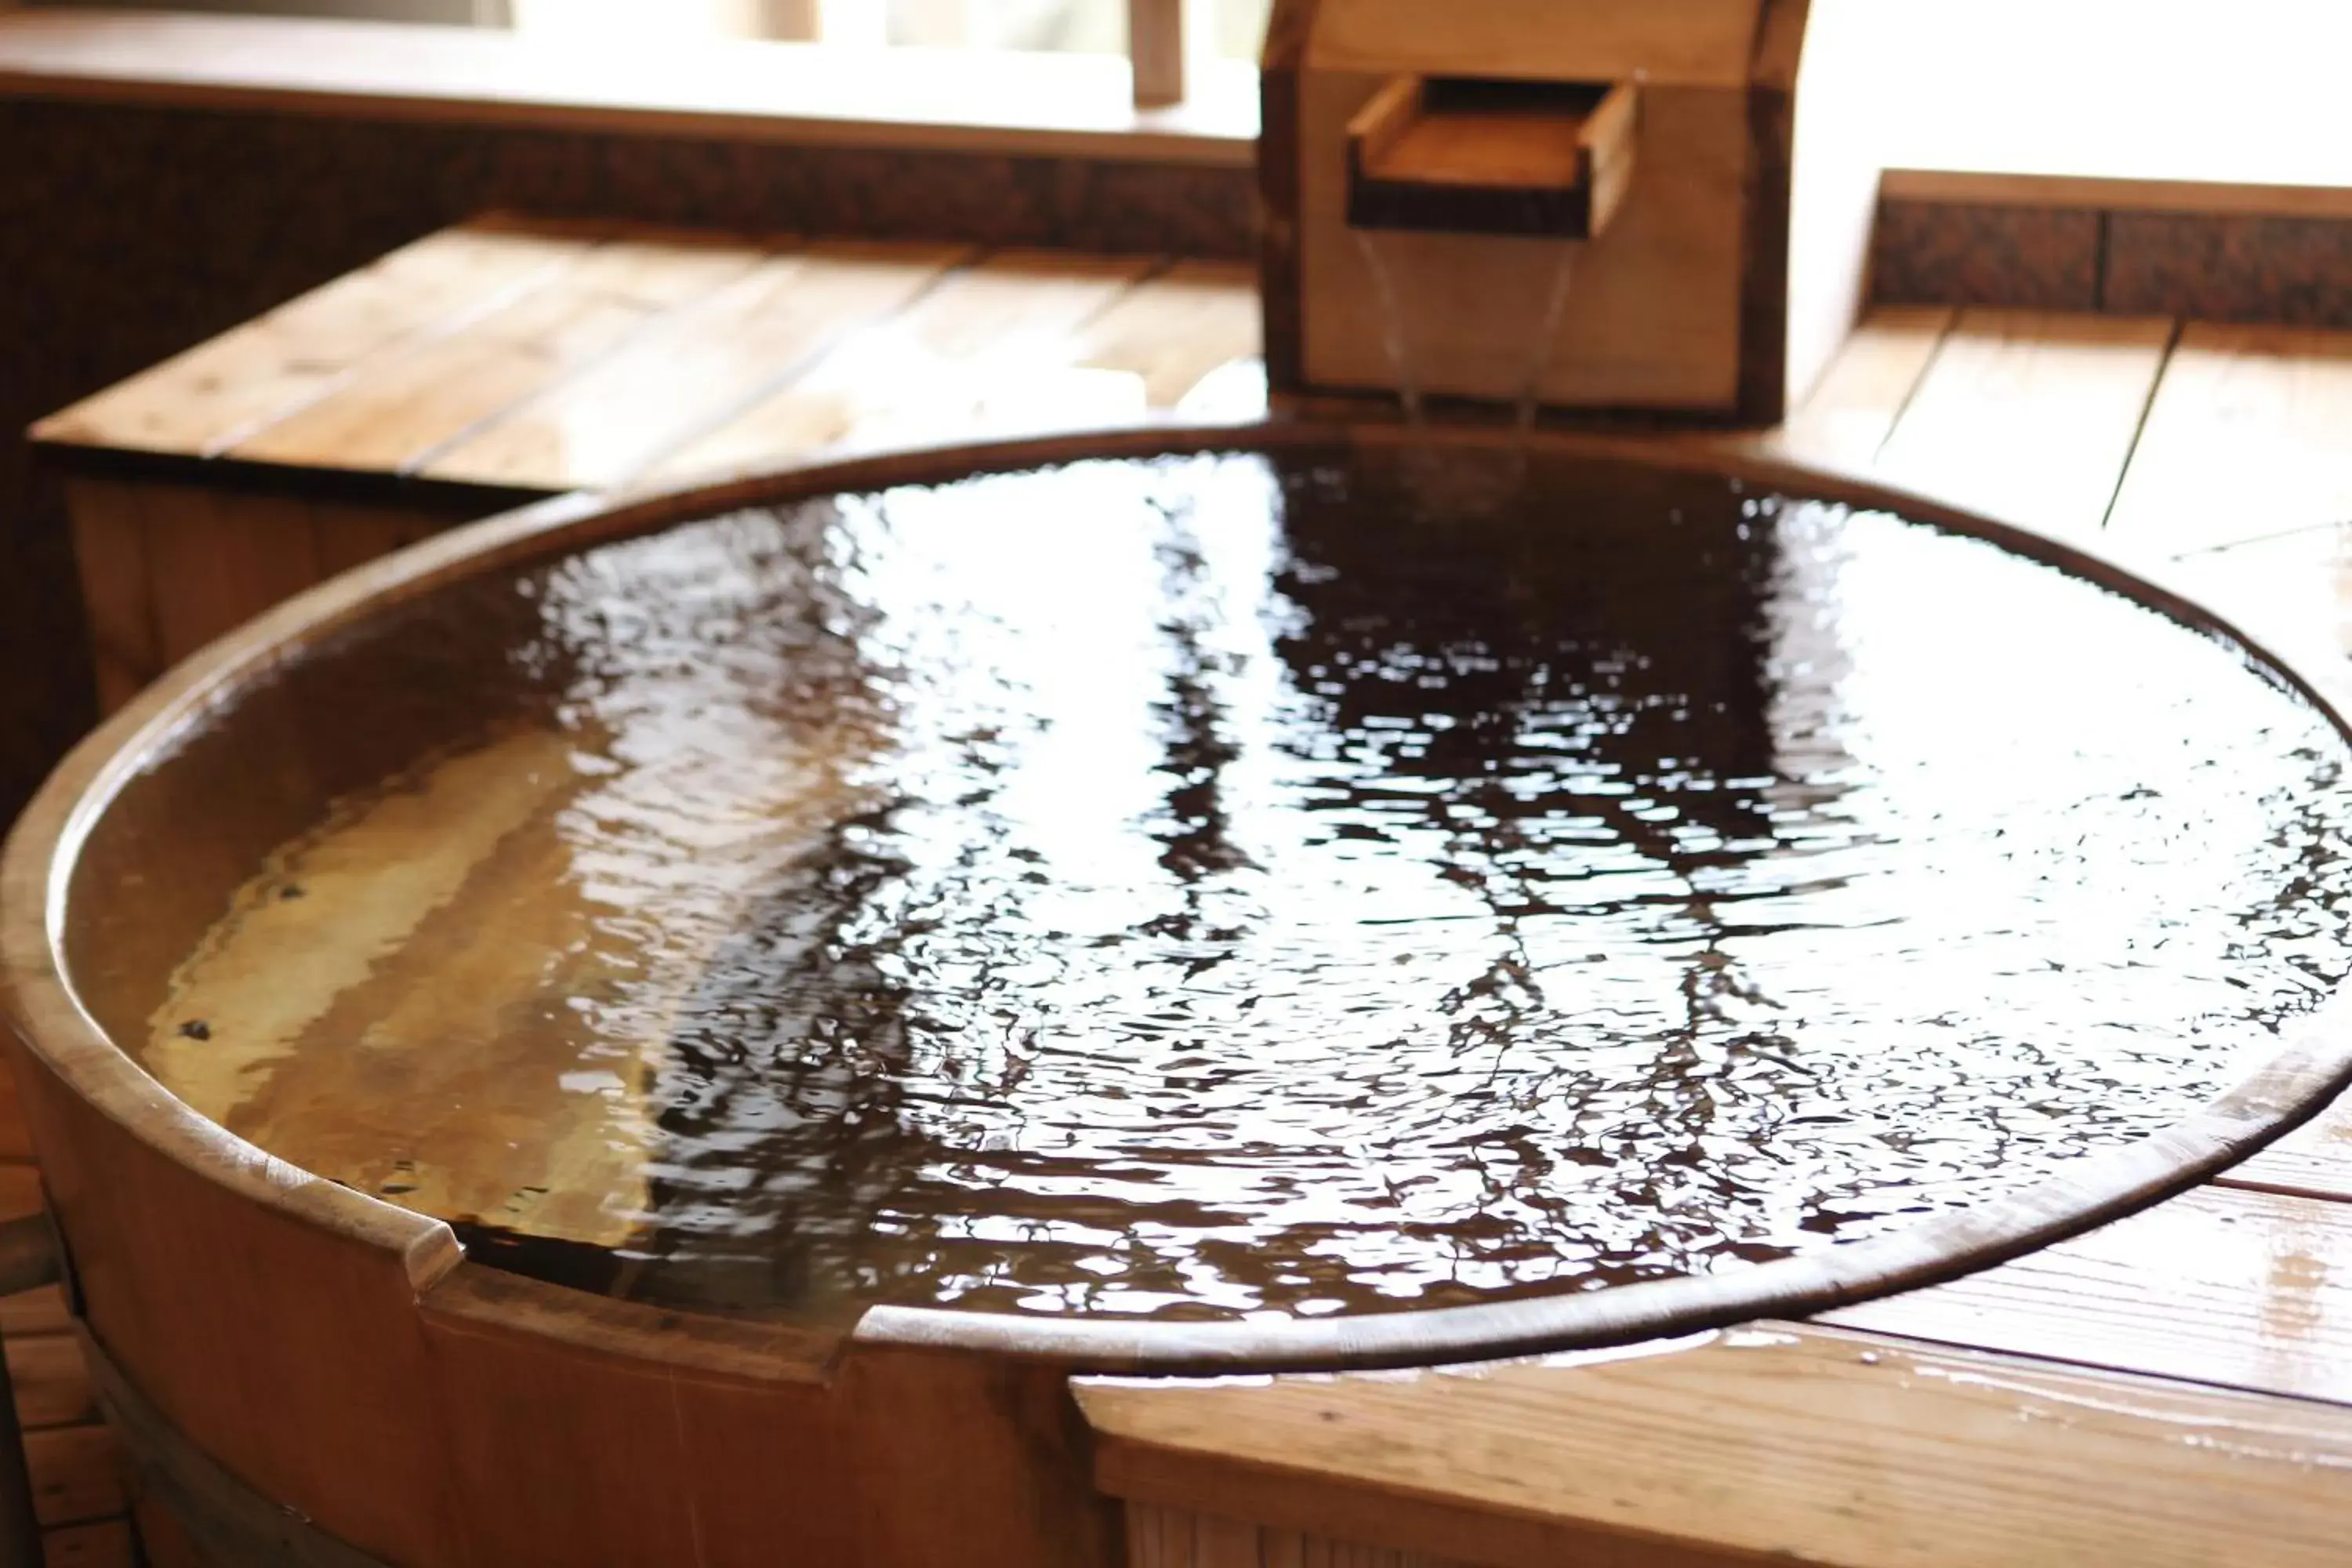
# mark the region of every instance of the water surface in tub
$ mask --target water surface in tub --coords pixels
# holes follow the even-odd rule
[[[879,1300],[1039,1313],[1234,1316],[1388,1310],[1724,1269],[1883,1232],[2031,1185],[2060,1163],[2175,1121],[2252,1068],[2351,965],[2342,741],[2232,651],[2105,592],[1974,540],[1700,479],[1498,456],[1113,460],[719,516],[457,590],[526,629],[480,672],[497,717],[349,799],[269,859],[178,972],[144,1049],[148,1066],[200,1110],[299,1164],[460,1224],[489,1257],[650,1300],[827,1317]]]

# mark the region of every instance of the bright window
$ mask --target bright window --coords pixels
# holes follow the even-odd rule
[[[486,26],[509,26],[525,36],[584,44],[760,38],[813,41],[866,47],[898,46],[1118,55],[1129,49],[1129,0],[475,0],[476,18]],[[1181,14],[1185,51],[1203,59],[1255,59],[1265,28],[1271,0],[1165,0]]]

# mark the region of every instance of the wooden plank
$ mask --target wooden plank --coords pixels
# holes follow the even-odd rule
[[[141,485],[128,481],[76,477],[66,484],[78,572],[89,635],[100,711],[107,714],[122,706],[164,667],[141,510]]]
[[[834,242],[772,258],[632,341],[626,348],[438,453],[417,470],[432,478],[563,490],[615,484],[720,421],[856,329],[895,315],[964,254],[959,247]]]
[[[51,1286],[0,1299],[0,1337],[67,1332],[73,1326],[61,1287]]]
[[[32,436],[44,443],[213,457],[333,391],[369,359],[454,326],[493,308],[578,257],[584,246],[577,239],[478,224],[454,227],[425,237],[38,424]]]
[[[1143,407],[1153,415],[1180,410],[1207,378],[1261,353],[1261,315],[1253,269],[1239,264],[1184,260],[1128,289],[1076,332],[1076,365],[1084,370],[1118,373],[1140,378]]]
[[[2339,1101],[2314,1120],[2217,1178],[2218,1184],[2352,1202],[2352,1105]]]
[[[133,1516],[138,1542],[146,1568],[224,1568],[205,1558],[177,1517],[151,1492],[142,1489],[134,1498]]]
[[[148,486],[140,500],[154,605],[158,656],[165,668],[320,579],[308,503],[297,496],[229,491],[199,486]]]
[[[68,487],[85,610],[89,622],[101,711],[115,710],[175,661],[204,643],[325,577],[454,525],[457,518],[402,508],[306,500],[297,496],[152,482],[81,478]],[[0,1155],[28,1152],[17,1116],[0,1105]]]
[[[1283,395],[1297,395],[1305,391],[1303,274],[1299,215],[1304,186],[1303,78],[1307,43],[1313,33],[1320,0],[1271,0],[1260,64],[1262,106],[1257,160],[1258,250],[1256,258],[1262,301],[1264,346],[1268,387]]]
[[[373,1233],[349,1220],[332,1227],[312,1216],[345,1195],[323,1182],[302,1181],[292,1201],[310,1205],[303,1219],[274,1215],[236,1185],[250,1163],[200,1169],[160,1152],[120,1122],[45,1075],[27,1083],[29,1106],[59,1212],[76,1239],[76,1263],[91,1301],[90,1329],[181,1430],[258,1491],[388,1562],[455,1561],[415,1304],[420,1281],[433,1278],[446,1235],[401,1215],[362,1214]],[[45,1485],[45,1455],[58,1473],[40,1500],[44,1522],[78,1521],[120,1512],[121,1490],[110,1467],[92,1469],[89,1447],[106,1442],[108,1427],[61,1427],[28,1435],[37,1493]],[[256,1280],[300,1279],[302,1289],[257,1317],[252,1309]]]
[[[2352,523],[2302,528],[2279,535],[2178,555],[2165,568],[2168,578],[2209,608],[2228,618],[2258,639],[2326,658],[2331,651],[2352,656]]]
[[[1209,1514],[1131,1502],[1128,1508],[1129,1568],[1456,1568],[1448,1560],[1265,1527]]]
[[[2207,1187],[2011,1263],[1945,1284],[1827,1312],[1821,1321],[1852,1328],[2292,1395],[2352,1403],[2352,1205],[2264,1193]]]
[[[29,1130],[26,1123],[14,1074],[0,1065],[0,1160],[30,1160],[32,1156]]]
[[[315,500],[310,508],[313,560],[322,580],[457,525],[461,520],[436,514],[378,506]]]
[[[1876,460],[1877,478],[1948,503],[2067,537],[2082,538],[2099,530],[2124,469],[2172,333],[2168,321],[1969,309],[1963,312],[1939,347]]]
[[[0,1161],[0,1221],[41,1213],[43,1206],[43,1190],[39,1170],[28,1161]]]
[[[68,1333],[8,1337],[5,1349],[7,1368],[13,1384],[19,1423],[26,1430],[95,1422],[99,1413],[78,1343]]]
[[[102,1522],[68,1526],[47,1531],[44,1540],[44,1568],[134,1568],[141,1559],[129,1521],[114,1520]]]
[[[664,312],[710,293],[759,264],[763,253],[739,243],[651,237],[604,241],[544,284],[397,357],[379,357],[361,367],[342,387],[231,448],[234,457],[295,466],[382,472],[410,472],[436,452],[614,350]]]
[[[2184,327],[2148,411],[2145,431],[2116,500],[2110,526],[2116,536],[2145,548],[2177,554],[2352,519],[2352,332],[2192,323]]]
[[[1950,308],[1882,306],[1873,309],[1848,339],[1811,397],[1781,426],[1757,437],[1734,439],[1769,456],[1853,474],[1867,476],[1957,315]]]
[[[1133,100],[1139,108],[1166,106],[1181,102],[1186,95],[1187,61],[1186,16],[1187,0],[1126,0]]]
[[[99,1424],[45,1429],[26,1434],[24,1447],[33,1486],[37,1516],[45,1528],[117,1517],[127,1511],[120,1447],[111,1429]]]
[[[1076,1396],[1097,1437],[1097,1480],[1113,1496],[1507,1568],[1651,1568],[1769,1556],[1845,1568],[2013,1568],[2021,1563],[2130,1563],[2137,1568],[2186,1568],[2259,1562],[2270,1568],[2342,1562],[2345,1466],[2352,1465],[2352,1411],[1822,1329],[1759,1324],[1679,1350],[1622,1352],[1405,1374],[1289,1377],[1218,1384],[1079,1380]]]
[[[1150,269],[1142,259],[1007,250],[949,276],[895,318],[856,334],[735,418],[672,454],[646,477],[656,486],[747,472],[825,454],[941,441],[1090,422],[1117,423],[1141,414],[1141,386],[1118,370],[1085,374],[1083,328],[1110,307]]]

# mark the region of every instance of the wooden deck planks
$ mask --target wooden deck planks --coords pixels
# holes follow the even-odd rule
[[[2173,555],[2352,521],[2352,332],[2190,323],[2184,327],[2150,409],[2143,438],[2121,486],[2110,527],[2137,547]]]
[[[425,478],[558,491],[619,484],[786,379],[859,329],[899,316],[967,254],[962,247],[829,241],[763,260],[751,270],[548,392],[503,414],[417,466]]]
[[[1964,311],[1942,341],[1874,463],[1875,478],[1945,502],[2066,537],[2085,537],[2101,528],[2165,359],[2173,329],[2168,321],[1972,310]]]
[[[2130,1563],[2137,1568],[2205,1568],[2244,1562],[2248,1520],[2260,1519],[2265,1565],[2340,1563],[2352,1411],[1822,1329],[1768,1324],[1711,1337],[1698,1347],[1432,1372],[1159,1385],[1085,1379],[1077,1396],[1097,1436],[1097,1480],[1111,1493],[1148,1504],[1506,1568],[1572,1562],[1594,1568],[1654,1568],[1756,1556],[1861,1568],[2012,1568],[2023,1563]]]
[[[1127,1508],[1128,1568],[1467,1568],[1464,1565],[1423,1554],[1341,1542],[1301,1531],[1275,1529],[1209,1513],[1137,1503]]]
[[[446,446],[592,364],[672,310],[714,292],[762,262],[764,253],[739,242],[618,238],[583,247],[578,258],[542,283],[452,332],[424,342],[229,448],[234,458],[314,468],[408,473]]]
[[[86,1424],[99,1419],[98,1407],[78,1345],[69,1335],[51,1332],[15,1337],[5,1344],[5,1361],[14,1387],[18,1420],[26,1429]]]
[[[208,641],[325,577],[454,525],[463,514],[307,497],[291,491],[237,492],[212,485],[76,476],[68,481],[77,555],[91,641],[100,710],[111,712],[164,670]],[[0,1124],[0,1152],[8,1147],[9,1127]]]
[[[130,1522],[125,1519],[100,1522],[65,1526],[47,1531],[45,1537],[45,1568],[131,1568],[141,1561]]]
[[[578,258],[580,243],[562,235],[478,223],[439,231],[42,422],[33,432],[38,441],[93,447],[210,458],[332,392],[373,359],[487,311]]]
[[[26,1457],[49,1563],[103,1568],[131,1562],[119,1444],[100,1420],[92,1388],[59,1289],[52,1287],[0,1300],[0,1339],[14,1390],[17,1417],[26,1436]],[[43,1202],[37,1172],[27,1159],[0,1160],[0,1220],[39,1213]]]
[[[1261,319],[1253,270],[1236,264],[1182,260],[1123,293],[1079,331],[1075,359],[1078,367],[1133,377],[1140,384],[1142,407],[1152,412],[1183,411],[1211,377],[1262,354]],[[1201,411],[1217,417],[1248,417],[1264,413],[1262,388],[1255,407],[1242,404]]]
[[[1884,1333],[2282,1394],[2352,1404],[2352,1209],[2336,1202],[2208,1186],[2015,1261],[1953,1281],[1824,1313],[1821,1321]]]
[[[26,1460],[32,1479],[36,1516],[45,1529],[124,1517],[129,1508],[119,1444],[110,1427],[92,1424],[34,1430],[24,1435]]]
[[[1148,260],[1004,250],[953,273],[895,316],[870,323],[731,419],[672,452],[647,473],[647,482],[661,487],[726,477],[832,453],[1129,421],[1145,412],[1145,381],[1115,372],[1088,374],[1086,328],[1137,294]],[[1183,326],[1160,336],[1192,340],[1197,322],[1173,309],[1153,320],[1182,319]]]
[[[1871,310],[1856,328],[1809,400],[1780,426],[1746,442],[1753,449],[1770,456],[1856,475],[1869,475],[1958,314],[1949,308],[1881,306]]]
[[[2216,1184],[2319,1198],[2352,1202],[2352,1107],[2339,1102],[2303,1127],[2222,1174]]]

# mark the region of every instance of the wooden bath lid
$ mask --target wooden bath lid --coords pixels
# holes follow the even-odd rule
[[[191,1112],[102,1035],[78,1001],[63,949],[72,877],[91,831],[126,784],[196,717],[268,680],[272,671],[389,605],[416,600],[448,584],[747,506],[1096,457],[1381,444],[1398,438],[1386,427],[1330,428],[1304,423],[1024,441],[866,459],[617,504],[563,498],[446,535],[310,591],[186,662],[78,748],[17,826],[0,873],[0,929],[17,1030],[38,1062],[73,1098],[127,1131],[148,1152],[285,1219],[400,1260],[412,1287],[457,1320],[528,1317],[531,1331],[555,1340],[768,1381],[817,1378],[841,1347],[830,1340],[603,1300],[467,1266],[447,1225],[297,1171]],[[2073,1162],[2029,1194],[1884,1237],[1736,1271],[1504,1303],[1328,1320],[1201,1323],[1038,1320],[889,1306],[869,1309],[848,1337],[855,1345],[972,1351],[1102,1371],[1181,1372],[1400,1366],[1611,1343],[1818,1309],[1953,1276],[2018,1255],[2189,1186],[2311,1114],[2352,1075],[2352,1038],[2340,996],[2309,1017],[2295,1044],[2266,1069],[2197,1114],[2137,1144]],[[2338,661],[2266,644],[2204,612],[2156,577],[2029,531],[1971,517],[1927,500],[1791,467],[1692,447],[1590,436],[1538,437],[1566,454],[1738,478],[1757,487],[1900,513],[2067,570],[2244,647],[2313,700],[2341,731],[2352,696]],[[1507,433],[1457,432],[1448,438],[1468,444],[1514,439]]]

